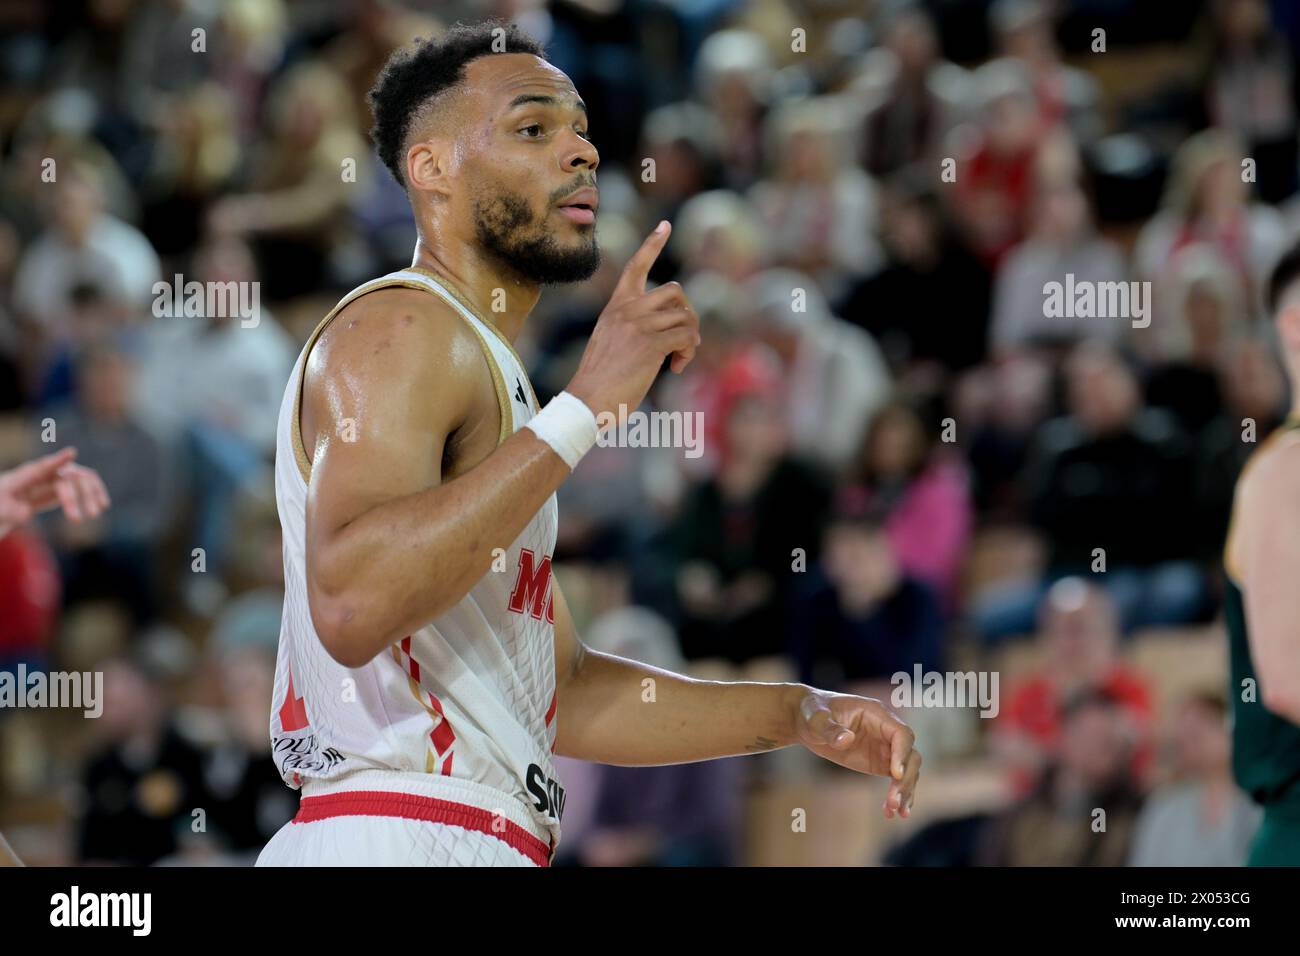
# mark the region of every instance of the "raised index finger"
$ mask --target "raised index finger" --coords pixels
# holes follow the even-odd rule
[[[626,264],[613,294],[612,299],[634,296],[644,293],[649,272],[664,246],[671,231],[671,225],[664,219],[644,241],[642,245]]]

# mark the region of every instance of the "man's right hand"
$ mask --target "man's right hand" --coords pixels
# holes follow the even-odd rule
[[[598,418],[606,411],[618,419],[621,405],[628,411],[639,407],[667,356],[672,355],[671,369],[679,374],[693,358],[700,339],[698,317],[678,282],[670,282],[646,292],[647,274],[666,243],[672,227],[665,220],[646,239],[627,264],[607,305],[602,312],[577,369],[566,390],[584,402]]]

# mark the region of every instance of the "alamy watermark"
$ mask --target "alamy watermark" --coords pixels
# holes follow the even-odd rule
[[[260,322],[260,281],[200,282],[194,279],[186,283],[182,274],[175,274],[172,284],[161,280],[152,286],[153,297],[152,310],[156,317],[238,318],[242,328],[256,327]]]
[[[98,719],[103,713],[103,672],[48,672],[36,670],[29,673],[26,664],[20,662],[13,672],[0,670],[0,709],[49,708],[83,709],[85,718]]]
[[[638,410],[629,411],[624,403],[619,405],[618,413],[604,411],[597,415],[598,434],[596,444],[601,447],[625,447],[682,448],[686,458],[697,459],[703,454],[704,412],[660,411],[645,412]]]
[[[54,927],[118,927],[131,929],[134,936],[149,936],[151,931],[151,912],[152,894],[147,892],[81,892],[79,885],[73,885],[68,893],[57,893],[51,896],[50,924]]]
[[[911,674],[901,671],[894,673],[890,681],[894,688],[891,694],[891,705],[901,708],[958,708],[979,707],[980,718],[995,718],[999,712],[999,673],[995,671],[942,672],[934,671],[925,672],[918,662]]]
[[[1043,284],[1044,316],[1048,318],[1072,318],[1131,319],[1133,328],[1147,328],[1151,322],[1151,283],[1147,281],[1106,281],[1076,280],[1074,273],[1066,273],[1065,282],[1051,281]]]

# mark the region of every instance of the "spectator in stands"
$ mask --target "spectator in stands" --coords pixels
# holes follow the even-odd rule
[[[1153,713],[1152,694],[1144,681],[1118,660],[1119,622],[1115,604],[1105,591],[1078,578],[1067,578],[1056,583],[1045,597],[1040,613],[1040,631],[1037,643],[1042,659],[1041,668],[1010,688],[994,726],[993,750],[1010,772],[1016,792],[1025,793],[1037,784],[1043,771],[1059,753],[1064,716],[1070,701],[1094,692],[1105,693],[1125,711],[1131,726],[1132,774],[1139,781],[1148,773],[1153,753],[1147,738]]]
[[[234,128],[240,138],[250,140],[259,135],[258,123],[273,74],[282,67],[290,24],[287,10],[282,0],[229,0],[220,7],[214,47],[219,55],[213,58],[211,82],[219,86],[229,96]]]
[[[233,100],[227,89],[212,83],[206,83],[178,97],[173,107],[164,114],[153,152],[150,173],[142,189],[142,226],[163,258],[172,259],[187,256],[200,240],[208,207],[234,185],[236,174],[244,157]]]
[[[738,194],[724,190],[715,190],[691,197],[682,207],[673,234],[665,251],[687,276],[700,271],[711,271],[735,282],[742,282],[760,270],[767,260],[766,241],[758,215]]]
[[[1173,742],[1175,750],[1175,779],[1150,795],[1137,822],[1128,866],[1244,867],[1262,812],[1236,785],[1232,776],[1226,702],[1220,690],[1188,695],[1179,708]]]
[[[998,354],[1045,343],[1056,344],[1084,338],[1098,338],[1112,342],[1122,339],[1133,318],[1127,315],[1070,318],[1049,314],[1046,293],[1049,283],[1064,284],[1071,275],[1075,283],[1106,283],[1127,281],[1127,272],[1122,254],[1116,245],[1096,234],[1086,194],[1076,181],[1041,178],[1036,184],[1027,238],[1010,250],[998,271],[994,294],[991,335],[993,351]]]
[[[234,509],[242,493],[266,494],[280,402],[295,356],[295,344],[253,293],[259,282],[252,256],[244,243],[232,237],[212,238],[196,251],[194,277],[207,288],[223,287],[235,293],[209,315],[164,315],[153,320],[145,336],[141,373],[132,394],[134,412],[167,447],[171,458],[184,468],[196,513],[193,546],[203,548],[207,573],[188,577],[185,594],[192,611],[210,615],[226,594],[220,578],[227,570],[227,550],[234,527]],[[246,315],[241,313],[241,306],[257,306]]]
[[[957,219],[975,253],[991,268],[998,264],[1006,252],[1024,236],[1033,192],[1034,163],[1042,131],[1037,102],[1028,71],[1019,61],[1004,59],[984,64],[972,76],[979,106],[976,129],[965,143],[957,142],[956,166],[952,168],[951,202]]]
[[[250,865],[277,830],[292,818],[298,806],[294,794],[285,786],[271,755],[270,741],[266,732],[267,704],[273,693],[276,627],[256,640],[247,633],[232,641],[228,631],[225,642],[217,649],[213,663],[221,691],[220,735],[203,754],[203,786],[209,797],[206,808],[208,830],[217,846],[232,857],[230,862]]]
[[[1268,5],[1264,0],[1215,0],[1210,6],[1212,41],[1205,70],[1206,111],[1212,125],[1234,132],[1256,164],[1256,180],[1261,198],[1273,204],[1293,195],[1297,186],[1297,116],[1293,54],[1285,37],[1270,21]]]
[[[1249,303],[1257,302],[1261,284],[1286,242],[1282,218],[1276,210],[1250,201],[1248,184],[1243,180],[1242,149],[1230,135],[1213,128],[1191,136],[1177,150],[1160,211],[1141,228],[1134,253],[1135,270],[1143,280],[1153,281],[1153,297],[1157,310],[1152,323],[1174,322],[1180,298],[1168,293],[1179,258],[1201,243],[1236,272]]]
[[[891,676],[899,671],[911,675],[916,665],[926,672],[942,669],[942,608],[934,590],[907,570],[898,557],[886,529],[873,518],[865,496],[850,489],[838,496],[837,510],[827,529],[823,559],[807,595],[793,605],[790,651],[802,682],[885,698]]]
[[[1046,425],[1026,476],[1031,523],[1046,537],[1049,549],[1045,578],[983,602],[974,612],[981,633],[989,640],[1029,631],[1033,611],[1049,581],[1069,574],[1105,571],[1105,584],[1119,603],[1126,628],[1184,623],[1195,619],[1204,605],[1203,572],[1187,558],[1199,532],[1188,519],[1193,502],[1191,488],[1185,477],[1192,461],[1189,445],[1171,418],[1159,410],[1144,409],[1134,373],[1116,353],[1096,343],[1083,343],[1072,353],[1065,368],[1069,414]]]
[[[171,704],[160,676],[143,659],[116,658],[103,665],[103,714],[92,726],[99,739],[99,748],[81,770],[80,784],[83,795],[78,825],[78,853],[81,860],[100,864],[149,865],[175,853],[194,822],[193,811],[206,805],[201,750],[178,730],[171,717]]]
[[[868,420],[890,397],[890,375],[881,353],[869,334],[831,314],[821,289],[810,276],[790,270],[773,268],[758,275],[746,286],[754,312],[751,327],[758,338],[772,349],[781,361],[781,379],[784,391],[777,403],[789,431],[792,452],[830,471],[839,472],[851,459]]]
[[[779,361],[769,348],[745,334],[744,319],[747,315],[742,287],[715,272],[697,272],[683,286],[700,319],[701,339],[694,359],[680,377],[664,380],[658,389],[668,407],[703,416],[704,440],[699,458],[683,460],[683,470],[692,477],[703,478],[716,470],[725,430],[720,410],[729,404],[732,391],[757,382],[768,388],[777,388],[780,373]]]
[[[155,550],[163,533],[165,515],[162,499],[163,460],[158,444],[133,416],[129,402],[135,369],[130,359],[110,343],[87,348],[78,361],[75,403],[50,412],[50,434],[54,448],[77,447],[81,463],[101,474],[114,503],[112,510],[91,521],[74,521],[52,514],[45,523],[52,535],[64,582],[64,607],[69,607],[91,599],[111,599],[121,602],[139,628],[152,624],[158,611],[154,564]]]
[[[865,109],[860,128],[860,162],[870,174],[881,177],[895,174],[915,164],[938,163],[943,139],[965,112],[969,77],[965,70],[940,58],[933,20],[922,6],[907,4],[894,10],[883,25],[882,44],[863,55],[860,71],[851,85],[851,94],[861,98]]]
[[[692,489],[668,534],[676,575],[680,636],[685,658],[765,668],[784,651],[789,594],[797,576],[798,548],[808,562],[815,561],[829,496],[825,479],[788,456],[777,396],[756,382],[752,388],[736,391],[723,413],[726,429],[718,474]]]
[[[1043,131],[1061,123],[1067,126],[1074,138],[1081,142],[1093,142],[1102,134],[1103,128],[1098,109],[1098,86],[1087,72],[1067,66],[1063,61],[1055,33],[1050,4],[1040,0],[997,0],[989,9],[990,22],[1002,54],[1019,62],[1028,69],[1039,112],[1040,123]]]
[[[1044,357],[1029,353],[1021,353],[975,370],[961,379],[953,392],[953,418],[963,426],[961,443],[966,452],[972,475],[976,508],[980,516],[997,521],[1019,521],[1023,516],[1021,478],[1039,427],[1047,419],[1051,407],[1052,369]]]
[[[209,224],[218,234],[251,237],[257,244],[266,297],[276,302],[319,289],[330,284],[332,260],[341,243],[355,181],[363,174],[370,152],[358,135],[347,90],[336,73],[320,62],[308,61],[294,66],[279,82],[270,98],[271,133],[264,153],[250,160],[255,173],[250,192],[224,197],[210,209]]]
[[[1127,860],[1141,803],[1140,791],[1129,770],[1134,744],[1129,713],[1122,702],[1101,691],[1086,694],[1067,705],[1062,715],[1060,747],[1040,786],[1031,795],[992,820],[985,829],[976,861],[984,865],[1011,866],[1121,866]]]
[[[875,184],[867,174],[841,156],[838,147],[846,120],[845,104],[839,98],[819,97],[790,103],[771,113],[765,126],[769,172],[747,192],[747,198],[761,219],[772,263],[814,276],[827,299],[838,300],[852,281],[878,270],[882,256],[877,239],[878,200]]]
[[[849,288],[839,309],[843,317],[874,336],[896,374],[903,375],[909,366],[933,362],[950,371],[960,371],[981,362],[986,353],[991,275],[954,235],[935,190],[925,175],[903,175],[888,183],[883,193],[881,223],[886,259],[882,269]]]
[[[84,162],[65,162],[58,170],[58,180],[46,187],[43,230],[20,260],[14,280],[13,303],[21,315],[41,327],[68,312],[75,288],[90,283],[102,288],[110,298],[130,308],[145,309],[152,300],[154,286],[161,274],[160,262],[147,238],[132,226],[108,214],[104,209],[104,197],[98,171]]]
[[[350,100],[349,111],[356,121],[356,133],[363,135],[369,130],[367,93],[391,53],[416,38],[438,35],[445,31],[447,23],[442,16],[443,9],[449,7],[448,3],[437,4],[439,15],[380,0],[353,0],[341,7],[332,25],[336,35],[322,50],[322,59],[346,83]]]
[[[1148,406],[1169,410],[1189,435],[1198,436],[1222,408],[1223,400],[1219,386],[1219,368],[1232,343],[1248,332],[1250,312],[1238,274],[1205,247],[1199,247],[1182,256],[1171,274],[1171,291],[1180,297],[1179,323],[1162,325],[1153,336],[1134,337],[1160,350],[1144,386]]]
[[[39,410],[74,399],[76,366],[80,353],[102,342],[114,342],[129,351],[136,332],[135,320],[142,313],[133,311],[116,298],[103,286],[88,280],[70,289],[68,307],[30,337],[24,359],[29,380],[33,383],[31,402]]]
[[[964,465],[959,457],[945,452],[915,410],[902,403],[889,403],[876,414],[865,434],[862,446],[846,477],[847,483],[861,494],[868,513],[883,526],[893,553],[904,573],[929,585],[949,610],[954,606],[959,570],[969,542],[973,518]]]
[[[757,33],[739,29],[724,29],[711,34],[702,44],[695,65],[695,88],[697,96],[710,110],[718,129],[723,183],[730,189],[745,190],[757,180],[762,170],[762,125],[771,100],[773,71],[770,52]]]
[[[636,183],[644,198],[648,221],[666,218],[675,220],[680,207],[693,196],[716,188],[719,183],[718,158],[721,147],[708,109],[697,103],[687,101],[662,106],[648,114],[643,125],[641,154],[654,162],[655,175],[648,180],[638,176]]]

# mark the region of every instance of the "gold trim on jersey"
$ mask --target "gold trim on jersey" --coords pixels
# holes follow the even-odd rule
[[[521,371],[525,372],[524,381],[530,393],[534,410],[540,407],[535,393],[526,372],[527,366],[511,342],[492,321],[483,315],[448,278],[432,270],[423,267],[412,265],[407,270],[427,276],[435,280],[442,286],[473,315],[493,332],[495,336],[509,351],[516,361]]]
[[[1300,417],[1288,416],[1286,420],[1271,432],[1247,458],[1238,475],[1230,514],[1230,518],[1224,546],[1222,559],[1226,575],[1239,589],[1243,590],[1244,574],[1233,558],[1234,531],[1237,527],[1238,503],[1238,494],[1249,469],[1266,449],[1284,435],[1300,427]]]
[[[437,713],[424,699],[422,695],[422,689],[410,672],[409,665],[403,660],[404,652],[400,649],[399,644],[392,644],[390,650],[395,661],[402,670],[407,680],[409,689],[416,701],[425,711],[431,720],[432,727],[436,729],[440,720],[446,720],[445,716]],[[432,740],[425,738],[426,756],[425,773],[433,774],[436,761]]]
[[[321,320],[308,338],[304,352],[299,380],[295,395],[291,424],[291,441],[297,465],[304,481],[310,483],[312,457],[307,453],[300,426],[301,406],[308,360],[320,336],[328,325],[345,307],[364,295],[384,288],[399,287],[420,290],[446,301],[427,285],[417,281],[380,277],[357,288],[346,296]],[[513,412],[511,402],[499,364],[482,332],[472,323],[456,312],[479,341],[492,378],[499,406],[501,423],[499,431],[498,444],[504,442],[513,432]],[[458,301],[460,297],[447,289]]]

